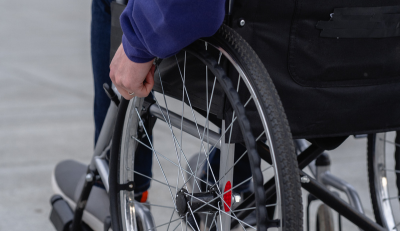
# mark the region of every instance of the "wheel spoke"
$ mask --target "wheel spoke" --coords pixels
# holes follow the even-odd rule
[[[243,225],[244,223],[247,227],[248,226],[253,229],[256,230],[256,228],[250,225],[245,222],[240,220],[235,216],[235,217],[231,215],[220,209],[220,201],[218,204],[218,208],[217,208],[213,206],[211,207],[213,207],[219,211],[221,214],[221,212],[225,214],[238,221],[238,222],[242,227],[245,231],[246,231],[246,230]],[[220,217],[221,230],[223,230],[222,223],[222,216],[218,216]]]
[[[200,229],[198,225],[192,210],[190,204],[189,206],[189,202],[187,202],[187,205],[190,211],[195,222],[196,226],[198,230],[199,231],[200,231]]]
[[[206,129],[207,129],[207,141],[206,139],[207,145],[207,150],[209,150],[209,113],[212,99],[214,91],[215,84],[216,80],[216,77],[214,77],[214,82],[211,97],[210,103],[209,104],[208,95],[208,67],[206,64],[206,99],[207,113],[205,126],[204,130]],[[206,165],[206,179],[207,183],[209,179],[208,169],[208,165]],[[207,42],[205,42],[205,47],[206,51],[208,49]],[[206,185],[206,193],[208,190],[208,185]],[[208,224],[207,223],[208,214],[206,217],[206,223],[204,224]],[[203,138],[204,136],[204,132],[203,130]],[[200,151],[201,153],[201,149],[200,147]]]
[[[169,222],[167,229],[167,231],[168,231],[171,223],[172,218],[175,212],[175,208],[172,212]]]
[[[208,186],[213,186],[213,185],[207,182],[202,179],[197,177],[192,174],[189,173],[186,171],[189,175],[190,174],[190,176],[184,184],[184,185],[188,183],[191,179],[193,177],[195,177],[195,179],[201,181],[201,182],[206,184]]]
[[[203,139],[200,133],[198,126],[197,120],[195,115],[194,112],[190,99],[189,95],[186,88],[184,87],[183,87],[186,94],[186,98],[188,99],[189,106],[195,123],[199,138],[201,138],[201,147],[203,150],[205,155],[206,155],[206,159],[211,168],[211,166],[208,160],[208,156],[206,154],[207,153],[204,146],[203,141]],[[178,63],[178,67],[182,81],[183,81],[183,77],[182,74],[180,70],[179,64]],[[216,179],[212,169],[210,169],[211,171],[211,173],[214,179],[215,182],[216,180]],[[219,187],[217,185],[217,189],[220,191]],[[201,191],[200,187],[199,190]]]
[[[225,130],[224,133],[226,134],[227,131],[232,127],[234,122],[236,121],[237,117],[235,117],[229,125]],[[216,145],[213,145],[210,151],[209,150],[207,157],[216,147]],[[250,101],[252,98],[251,96],[247,101],[245,105],[246,107],[247,105]],[[222,138],[222,135],[217,142],[216,143],[220,142]]]
[[[388,169],[385,168],[384,170],[388,171],[395,172],[398,174],[400,174],[400,170]]]
[[[211,231],[211,227],[212,228],[214,223],[216,223],[216,217],[217,213],[215,213],[213,217],[213,219],[209,227],[209,231]]]
[[[230,189],[224,192],[217,197],[213,199],[208,202],[204,202],[206,203],[195,210],[193,211],[196,212],[203,207],[207,205],[210,205],[211,207],[210,203],[217,199],[221,197],[225,194],[232,191],[233,190],[246,182],[252,179],[252,177],[250,177],[240,183],[236,185]],[[270,166],[268,167],[261,171],[263,172],[267,171],[269,169],[274,166]],[[198,200],[200,200],[199,198]]]
[[[137,109],[136,107],[135,110],[141,123],[143,124],[143,128],[150,144],[153,151],[155,152],[155,151],[150,138],[145,127],[143,122]],[[168,181],[164,171],[159,160],[158,155],[155,155],[156,158],[163,175],[165,180],[168,185],[170,185]],[[171,197],[174,203],[175,208],[176,207],[176,203],[170,187],[168,187]]]
[[[149,179],[162,184],[170,188],[173,187],[171,188],[175,188],[175,186],[170,185],[163,182],[155,179],[151,177],[145,175],[134,170],[134,173]]]
[[[392,144],[398,147],[400,147],[400,144],[394,142],[384,139],[380,138],[380,140],[385,142],[388,143]]]
[[[211,91],[211,95],[210,102],[208,102],[208,76],[207,65],[206,67],[206,89],[207,109],[206,124],[204,124],[203,135],[200,142],[202,145],[205,136],[205,132],[207,129],[207,147],[208,149],[210,144],[209,141],[209,122],[208,117],[209,119],[211,105],[214,93],[216,78],[214,78],[214,82],[213,87]],[[197,173],[199,165],[199,161],[201,153],[201,146],[199,151],[200,155],[197,156],[196,170],[194,171]],[[206,181],[208,182],[208,164],[207,167],[207,176]],[[206,188],[206,192],[208,188],[208,183],[207,183]],[[194,185],[191,186],[194,188]],[[194,181],[193,180],[193,185],[194,183]],[[203,166],[203,164],[200,165]]]
[[[164,155],[152,149],[152,148],[145,144],[141,141],[135,137],[131,137],[134,139],[145,147],[153,151],[154,151],[155,154],[160,156],[169,162],[177,167],[179,167],[180,166],[168,158]],[[194,177],[198,180],[199,180],[204,183],[208,185],[212,185],[210,184],[209,183],[205,181],[200,178],[196,177],[196,176],[189,172],[185,169],[182,170],[186,172],[186,173],[190,175],[190,177]],[[185,183],[189,181],[191,179],[188,179]]]
[[[230,208],[232,207],[228,205],[225,201],[225,199],[224,201],[222,197],[221,200],[222,198],[221,202],[222,200],[226,206],[228,206],[229,209],[232,215],[239,221],[239,220],[235,214]],[[242,222],[239,222],[239,223],[245,231],[247,231],[243,225]]]
[[[216,77],[215,76],[214,81],[210,99],[210,103],[208,100],[208,76],[207,65],[206,67],[206,86],[207,112],[205,125],[203,131],[203,135],[200,142],[202,145],[205,136],[205,132],[207,129],[207,151],[209,148],[209,115],[210,109],[212,102],[215,86],[216,81]],[[199,161],[201,153],[201,149],[202,149],[200,146],[199,154],[197,159],[195,173],[197,173],[199,165]],[[209,184],[208,181],[209,177],[208,175],[208,171],[209,167],[207,164],[207,174],[206,183],[207,181],[206,188],[206,192],[208,189]],[[203,166],[204,160],[201,165],[199,166]],[[194,189],[192,192],[193,195],[194,191]],[[194,185],[191,187],[194,188]]]
[[[209,206],[215,209],[221,213],[223,213],[238,221],[240,223],[242,223],[254,229],[257,229],[252,226],[227,213],[219,208],[218,206],[218,208],[210,204],[209,203],[218,198],[220,197],[217,197],[212,200],[208,202],[206,202],[202,200],[201,199],[194,196],[193,197],[193,198],[204,203],[205,204],[195,210],[194,212],[193,210],[193,213],[197,211],[199,209],[208,204],[208,206]],[[192,195],[188,193],[184,193],[187,195],[192,196]],[[219,206],[219,203],[218,204]]]
[[[235,210],[231,211],[233,212],[237,212],[241,211],[250,210],[256,209],[256,207],[250,207],[252,208],[247,208]],[[270,207],[277,206],[276,202],[275,204],[271,204],[264,206],[266,207]]]
[[[220,231],[224,231],[222,225],[222,216],[219,216],[220,220],[220,223],[221,227]],[[219,204],[221,203],[218,203],[218,211],[222,211],[220,209],[220,205]]]
[[[247,152],[247,149],[236,161],[227,171],[223,177],[220,177],[220,179],[215,183],[217,184],[219,183],[221,179],[225,176],[226,176],[227,173],[232,170],[237,163],[244,157]],[[264,130],[256,140],[256,142],[260,139],[265,132]]]
[[[191,174],[194,174],[193,171],[190,166],[186,156],[181,147],[176,137],[172,131],[172,127],[171,124],[168,124],[168,126],[173,136],[175,141],[180,149],[181,152],[185,160],[188,167],[191,172]],[[164,119],[164,121],[167,121],[163,112],[161,109],[161,107],[156,98],[155,101]],[[197,185],[200,190],[200,187],[197,183]]]
[[[199,134],[199,138],[200,137],[202,141],[203,139],[200,135],[196,118],[194,114],[192,106],[190,100],[189,95],[188,95],[185,83],[186,64],[186,50],[185,53],[184,68],[184,72],[183,76],[176,56],[175,55],[177,65],[183,84],[183,90],[182,88],[183,94],[183,99],[185,94],[186,93],[189,104],[196,126],[197,130]],[[196,183],[198,187],[200,192],[201,192],[201,189],[197,182],[196,177],[193,182],[193,184]],[[196,174],[197,173],[197,169],[196,169],[194,174]],[[183,119],[183,113],[182,115],[182,121]],[[187,163],[189,167],[190,168],[189,164]],[[194,188],[194,185],[191,187]],[[185,183],[184,187],[186,185]],[[192,171],[191,168],[190,170]],[[183,102],[184,104],[184,101]],[[204,137],[204,134],[203,135]],[[185,158],[186,160],[186,157]]]
[[[190,223],[189,224],[187,220],[186,223],[186,227],[189,225],[191,229],[195,231],[196,230]],[[186,217],[187,219],[187,214]]]
[[[155,229],[169,224],[179,220],[182,218],[180,217],[176,219],[175,219],[170,222],[169,222],[156,226],[146,230],[150,231],[148,230],[154,230]]]
[[[152,204],[145,202],[146,203],[141,203],[141,204],[150,206],[159,207],[172,209],[176,210],[175,209],[174,207],[162,205]]]
[[[204,159],[200,165],[201,167],[204,163],[204,162],[208,160],[208,158],[209,154],[217,147],[214,145],[213,145],[210,151],[207,153],[205,161]],[[225,134],[235,121],[237,117],[235,117],[231,123],[225,131]],[[257,142],[260,139],[265,132],[266,131],[263,131],[256,140]],[[248,152],[246,151],[244,152],[240,158],[236,161],[234,165]],[[247,100],[246,105],[250,102],[250,100],[253,98],[251,97]],[[208,169],[209,165],[207,165],[207,183],[208,181]],[[220,142],[222,138],[222,135],[219,140],[216,143]],[[230,169],[226,172],[228,172],[232,169]],[[220,180],[219,180],[215,182],[220,182]],[[219,178],[222,179],[222,177]],[[214,183],[213,187],[215,185]],[[215,85],[215,80],[214,83]]]
[[[383,201],[396,199],[400,199],[400,196],[396,196],[398,197],[391,197],[381,199],[383,200]]]
[[[184,89],[186,85],[185,86],[186,74],[186,52],[185,50],[184,68],[183,86],[182,91],[182,101],[181,99],[182,105],[181,121],[180,132],[180,140],[181,148],[183,145],[183,141],[182,143],[183,135],[183,122],[184,114],[185,96]],[[180,167],[181,165],[181,159],[182,151],[180,151],[178,160],[179,162]],[[179,184],[179,171],[181,170],[178,170],[177,181],[177,187]],[[175,58],[178,65],[179,66],[176,54],[175,57]],[[178,189],[176,189],[176,192],[178,192]],[[183,187],[185,187],[184,185]]]
[[[181,226],[181,223],[177,223],[179,224],[172,230],[175,231],[179,226],[180,224]]]
[[[393,230],[397,228],[400,224],[400,222],[396,224],[392,229]]]
[[[168,122],[166,121],[169,125],[172,138],[172,140],[174,144],[175,151],[178,159],[179,168],[183,181],[185,181],[185,177],[183,173],[182,168],[180,161],[179,154],[176,145],[177,141],[179,143],[176,139],[176,138],[172,129],[172,127],[170,119],[168,105],[166,99],[165,94],[161,77],[160,71],[158,71],[162,92],[163,97],[167,113]],[[182,152],[182,147],[181,149],[181,154]],[[177,188],[176,191],[178,191]]]
[[[212,101],[214,93],[215,85],[216,81],[216,77],[215,76],[210,99],[209,103],[207,100],[207,110],[206,123],[203,130],[203,135],[201,138],[201,142],[202,144],[205,136],[205,132],[207,129],[207,150],[209,150],[209,114]],[[209,165],[207,165],[207,173],[206,180],[208,183],[209,176],[208,169],[209,169]],[[199,165],[198,163],[200,155],[199,157],[198,155],[198,159],[196,164],[196,168],[195,172],[197,172],[197,168]],[[207,159],[208,158],[206,155],[206,159],[201,162],[200,166],[203,166],[203,164]],[[207,183],[206,188],[206,192],[208,189],[208,185],[210,185],[211,184]],[[200,149],[199,153],[201,154],[201,148],[202,150],[201,146]],[[208,92],[208,88],[208,86],[206,91]],[[207,94],[207,99],[208,97],[208,93]],[[206,84],[207,86],[209,85],[207,84]]]

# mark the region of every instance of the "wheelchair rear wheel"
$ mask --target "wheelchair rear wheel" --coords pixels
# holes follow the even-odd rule
[[[178,55],[171,58],[176,60],[177,77],[182,87],[178,89],[182,98],[172,97],[165,88],[167,84],[158,67],[155,76],[160,84],[152,105],[148,107],[143,104],[144,99],[135,98],[129,101],[121,100],[113,138],[110,165],[110,202],[113,230],[137,230],[137,226],[144,230],[216,230],[223,231],[235,229],[247,230],[252,229],[263,230],[302,230],[302,202],[297,161],[288,125],[279,98],[266,70],[251,47],[235,32],[223,25],[214,37],[198,41],[186,48]],[[150,207],[154,223],[137,225],[134,198],[134,178],[135,174],[152,180],[149,192],[149,202],[144,203]],[[153,175],[147,176],[134,169],[135,151],[140,144],[153,151],[154,159]],[[189,61],[195,60],[202,62],[204,74],[203,82],[203,98],[194,98],[189,90],[199,91],[189,85],[186,81],[191,72]],[[150,138],[150,129],[146,125],[152,116],[159,119]],[[261,132],[255,134],[256,129],[250,124],[260,122]],[[215,112],[219,107],[224,110],[224,114],[213,113],[213,106]],[[140,138],[146,138],[151,145],[144,144]],[[256,108],[255,113],[247,113],[250,107]],[[219,153],[219,161],[215,161],[215,155],[217,149]],[[194,159],[196,164],[190,166],[189,161]],[[261,150],[264,154],[261,159],[258,154]],[[195,105],[206,105],[202,109]],[[255,214],[257,219],[250,219]]]
[[[367,150],[368,154],[368,167],[370,191],[376,222],[389,230],[400,230],[400,150],[400,137],[397,132],[388,132],[386,133],[382,133],[372,134],[368,136],[368,146]]]

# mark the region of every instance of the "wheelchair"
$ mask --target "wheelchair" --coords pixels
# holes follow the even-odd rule
[[[318,209],[318,230],[332,230],[330,210],[333,209],[363,230],[398,230],[400,220],[399,191],[400,182],[397,177],[400,167],[398,163],[400,142],[395,132],[400,129],[400,75],[400,31],[398,27],[400,11],[400,0],[371,1],[329,1],[323,4],[311,0],[285,1],[232,0],[228,2],[225,22],[214,36],[200,39],[170,58],[156,60],[155,85],[150,97],[124,100],[113,87],[104,86],[112,101],[89,167],[70,161],[60,163],[56,168],[53,181],[57,195],[51,198],[53,208],[50,218],[57,230],[141,230],[261,230],[303,230],[303,217],[302,188],[309,192],[309,201],[318,199],[325,204]],[[357,194],[349,185],[329,174],[329,156],[324,152],[338,147],[351,135],[367,137],[368,176],[376,222],[365,216]],[[119,16],[126,2],[113,2],[112,7],[112,34],[111,57],[120,43],[122,34],[119,26]],[[153,154],[153,173],[146,175],[135,169],[138,149],[149,149]],[[138,176],[150,180],[150,201],[141,203],[135,199],[135,180]],[[340,188],[348,194],[349,204],[327,187]],[[62,180],[80,183],[59,187]],[[307,167],[311,168],[312,176],[302,171]],[[219,161],[211,160],[217,150]],[[246,159],[246,168],[238,167]],[[75,169],[72,174],[65,174],[70,169]]]

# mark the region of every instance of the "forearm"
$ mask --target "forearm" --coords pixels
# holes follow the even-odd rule
[[[223,22],[225,11],[225,0],[130,0],[125,10],[121,16],[121,25],[124,33],[123,42],[124,49],[129,59],[135,62],[146,62],[156,57],[164,58],[172,55],[199,38],[213,35],[218,29]]]

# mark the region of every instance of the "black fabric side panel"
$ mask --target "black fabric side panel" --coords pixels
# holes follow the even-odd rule
[[[399,38],[371,39],[373,38],[355,39],[320,38],[320,31],[315,27],[318,21],[328,21],[335,8],[343,7],[374,6],[384,5],[389,6],[400,5],[400,0],[384,0],[380,1],[366,0],[330,0],[322,1],[300,0],[235,0],[235,6],[232,16],[234,29],[251,45],[266,67],[272,79],[280,97],[294,138],[310,138],[340,136],[396,130],[400,129],[400,81],[399,77],[400,49]],[[288,72],[290,63],[288,53],[292,46],[298,46],[302,52],[295,53],[296,57],[314,65],[304,66],[304,75],[314,77],[318,81],[325,80],[321,85],[328,83],[329,87],[319,88],[318,84],[306,87],[297,83]],[[302,20],[305,29],[295,28],[299,34],[300,44],[290,44],[292,26],[299,26],[297,20]],[[316,8],[311,15],[306,12],[296,12],[296,4],[300,5],[301,10],[309,5]],[[394,73],[395,75],[382,76],[382,71]],[[241,19],[245,19],[246,25],[241,27],[239,23]],[[377,41],[384,49],[377,47]],[[328,1],[332,6],[325,6]],[[377,72],[372,72],[375,67]],[[374,56],[382,56],[382,59]],[[360,67],[357,71],[354,67]]]
[[[335,8],[334,11],[335,14],[350,15],[365,15],[384,14],[388,14],[399,13],[400,11],[400,5],[396,5],[392,6],[372,7],[353,7],[339,8]]]
[[[394,15],[386,16],[388,17],[381,16],[381,18],[386,18],[382,20],[388,20],[386,21],[372,21],[350,20],[346,20],[326,21],[322,21],[318,22],[317,27],[319,29],[372,29],[370,30],[377,29],[398,29],[400,22],[400,14],[395,14],[397,15],[392,14]]]
[[[322,37],[339,38],[379,38],[396,37],[400,36],[400,28],[396,28],[392,29],[325,29],[321,32],[320,36]]]
[[[291,25],[288,60],[289,73],[295,82],[304,87],[328,88],[339,87],[353,87],[400,83],[400,58],[399,54],[400,44],[400,10],[400,0],[382,0],[378,1],[370,0],[328,0],[321,2],[316,2],[312,0],[297,0]]]
[[[322,30],[320,35],[321,37],[344,38],[384,38],[400,36],[400,6],[388,6],[384,7],[364,7],[342,8],[336,8],[329,21],[319,21],[316,27]]]

